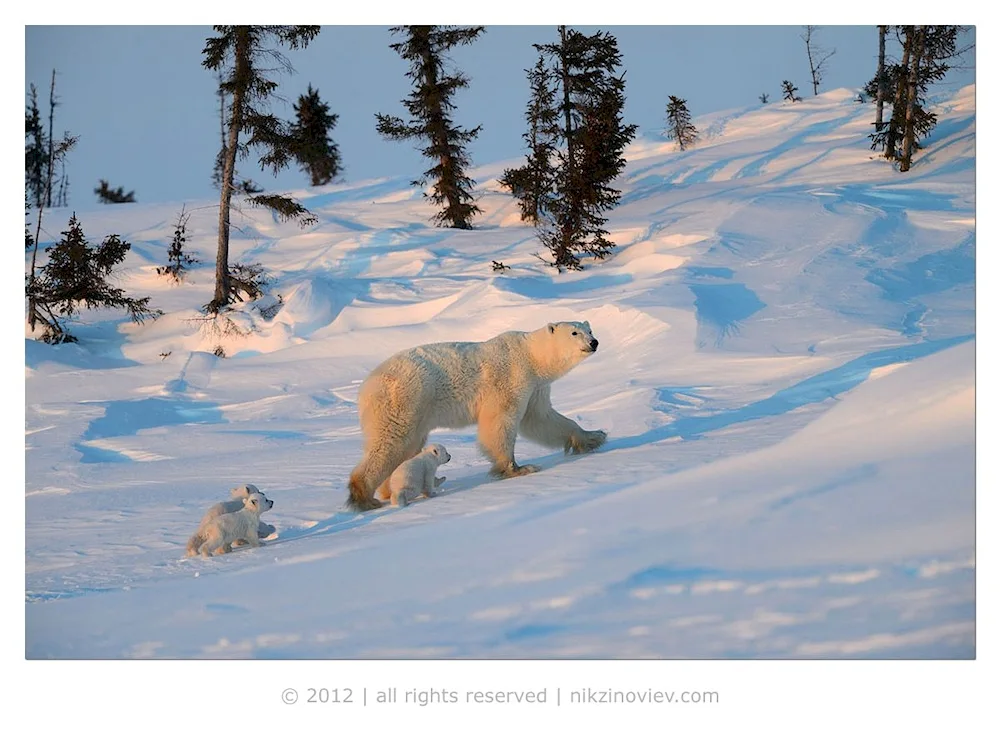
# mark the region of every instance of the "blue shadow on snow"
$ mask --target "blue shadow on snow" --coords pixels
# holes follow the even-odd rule
[[[677,437],[687,440],[694,440],[710,432],[743,422],[786,414],[800,407],[833,398],[855,387],[865,381],[873,369],[892,364],[912,361],[973,339],[974,334],[927,341],[878,351],[859,357],[840,366],[814,376],[779,391],[767,398],[740,408],[704,416],[682,417],[669,424],[651,429],[639,435],[609,440],[602,451],[639,446]]]

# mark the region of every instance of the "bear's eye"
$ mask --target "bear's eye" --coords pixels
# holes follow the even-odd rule
[[[578,335],[578,332],[574,331],[572,333],[573,337],[574,336]]]

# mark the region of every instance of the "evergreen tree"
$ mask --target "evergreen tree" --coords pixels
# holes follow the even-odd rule
[[[135,203],[134,190],[125,195],[123,187],[119,187],[116,189],[111,189],[109,184],[105,179],[100,179],[98,187],[94,189],[94,193],[98,196],[98,202],[106,204],[131,203]]]
[[[835,49],[828,51],[819,46],[815,41],[814,35],[818,29],[816,26],[807,26],[805,28],[805,32],[801,37],[805,43],[807,52],[807,57],[809,62],[811,79],[814,92],[814,96],[818,94],[818,89],[822,79],[826,63],[830,57],[836,53]]]
[[[45,195],[44,206],[55,207],[68,206],[68,180],[65,174],[65,160],[68,153],[75,145],[78,139],[76,136],[71,136],[68,132],[64,132],[62,140],[56,141],[54,133],[54,126],[55,110],[58,105],[55,89],[56,70],[53,69],[50,88],[49,111],[49,127],[47,136],[48,152],[46,160]],[[59,180],[55,198],[53,198],[53,186],[56,182],[55,171],[57,165],[61,167],[62,175]]]
[[[422,151],[423,155],[436,163],[412,184],[421,187],[431,180],[432,188],[429,197],[434,204],[443,207],[433,220],[439,225],[463,229],[471,229],[471,219],[482,210],[475,203],[471,192],[475,182],[464,173],[471,161],[464,147],[480,133],[481,125],[467,131],[453,124],[451,113],[455,108],[452,98],[456,91],[468,86],[468,79],[460,73],[445,74],[446,52],[454,46],[471,44],[486,29],[482,26],[467,27],[435,26],[398,26],[390,29],[393,34],[405,36],[405,40],[389,46],[411,64],[407,76],[413,81],[414,91],[402,102],[412,119],[407,122],[398,117],[376,114],[378,133],[391,140],[421,139],[427,142]]]
[[[793,83],[785,79],[782,83],[782,90],[786,101],[794,102],[801,101],[801,97],[796,96],[798,88],[792,84]]]
[[[35,310],[34,320],[42,321],[44,328],[41,340],[50,343],[72,342],[77,340],[66,329],[64,322],[82,309],[106,308],[125,309],[133,321],[141,323],[148,317],[156,318],[161,312],[149,307],[149,297],[135,298],[127,295],[123,289],[112,286],[109,281],[116,266],[124,260],[131,245],[112,233],[97,247],[90,246],[74,213],[69,220],[69,226],[58,243],[47,248],[48,262],[39,269],[38,277],[28,284],[29,302]]]
[[[263,150],[259,165],[271,168],[275,175],[293,159],[294,140],[288,130],[288,125],[266,111],[267,104],[278,84],[267,76],[267,69],[260,65],[262,58],[277,63],[285,70],[291,70],[287,59],[269,44],[287,45],[293,49],[304,47],[319,33],[319,26],[276,26],[214,26],[218,36],[208,38],[203,52],[203,66],[222,75],[220,88],[230,99],[225,157],[222,174],[215,293],[205,310],[216,314],[232,302],[229,262],[230,213],[232,194],[238,189],[234,183],[237,154],[245,158],[253,147]],[[295,200],[285,196],[259,193],[247,197],[252,205],[270,208],[282,219],[296,219],[303,225],[314,222],[315,218]],[[248,136],[241,141],[241,134]]]
[[[44,205],[46,201],[46,174],[48,154],[48,147],[47,138],[42,124],[37,101],[37,90],[33,82],[30,86],[30,103],[26,106],[25,121],[25,182],[26,194],[37,208]]]
[[[35,241],[33,236],[32,236],[28,227],[28,223],[26,220],[25,227],[25,248],[28,249],[34,246]],[[30,211],[30,204],[28,200],[27,192],[26,190],[25,201],[25,217],[27,221]]]
[[[759,97],[759,101],[763,104],[767,104],[769,100],[769,95],[766,93],[762,93]]]
[[[697,136],[697,131],[695,127],[690,121],[690,114],[686,106],[686,100],[670,95],[666,112],[668,129],[666,138],[678,141],[679,148],[683,151],[689,145],[694,142]]]
[[[615,245],[606,238],[604,212],[618,204],[620,192],[611,186],[625,165],[624,148],[634,137],[637,125],[624,125],[622,118],[624,103],[624,73],[618,74],[621,58],[614,35],[599,31],[591,37],[560,25],[558,43],[535,45],[548,61],[556,95],[558,149],[549,214],[541,224],[539,238],[553,255],[552,265],[558,269],[583,269],[579,254],[589,254],[599,259],[606,257]]]
[[[190,217],[183,206],[175,225],[175,230],[168,253],[168,265],[157,267],[157,274],[170,276],[176,281],[182,280],[188,265],[200,262],[195,258],[184,251],[184,244],[187,240],[186,227]]]
[[[528,122],[528,130],[522,136],[527,143],[529,152],[525,166],[505,170],[498,182],[513,193],[519,204],[522,220],[537,225],[549,210],[555,175],[554,158],[557,147],[559,113],[555,106],[555,89],[544,59],[541,53],[535,67],[527,71],[531,94],[525,116]]]
[[[338,146],[329,139],[329,132],[336,124],[339,115],[331,114],[329,106],[320,99],[318,91],[309,84],[307,93],[300,96],[294,107],[296,119],[291,128],[291,134],[295,141],[294,148],[294,155],[302,170],[310,176],[311,186],[326,185],[340,173],[340,156]]]
[[[937,122],[936,115],[925,109],[927,91],[930,84],[943,78],[951,66],[952,60],[969,49],[957,49],[958,34],[963,30],[960,26],[895,26],[895,34],[902,51],[899,63],[884,63],[884,75],[877,74],[863,89],[867,95],[877,100],[881,80],[884,100],[891,100],[892,110],[888,121],[876,126],[876,131],[870,135],[872,150],[882,150],[885,158],[900,161],[900,171],[909,170],[914,151],[921,147],[919,141],[931,131]]]
[[[886,37],[889,25],[878,25],[879,48],[876,75],[874,79],[875,85],[876,118],[874,124],[875,131],[872,135],[873,139],[884,131],[885,124],[883,120],[885,95],[887,86],[885,57]]]

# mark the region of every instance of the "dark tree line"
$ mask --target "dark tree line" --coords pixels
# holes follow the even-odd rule
[[[621,57],[615,37],[603,31],[590,36],[560,25],[558,42],[535,45],[540,60],[527,76],[533,93],[527,110],[529,155],[525,166],[505,171],[500,181],[519,199],[523,219],[537,225],[540,241],[547,247],[553,259],[551,264],[558,269],[582,269],[582,254],[603,260],[615,246],[606,236],[604,212],[618,204],[621,194],[612,184],[625,166],[624,148],[633,138],[638,126],[623,124],[625,73],[620,71]]]
[[[926,94],[931,84],[942,79],[958,57],[968,49],[958,49],[958,42],[961,26],[878,26],[879,42],[879,61],[875,76],[865,87],[864,93],[876,103],[875,131],[870,135],[872,150],[881,150],[885,158],[898,162],[900,173],[910,169],[914,152],[920,148],[920,140],[928,135],[936,124],[937,116],[926,108]],[[889,61],[886,56],[885,42],[891,33],[901,48],[898,62]],[[892,107],[889,119],[884,121],[884,106],[887,102]]]

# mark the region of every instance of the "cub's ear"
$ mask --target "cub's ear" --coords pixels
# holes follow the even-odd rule
[[[549,333],[554,333],[556,326],[553,322],[548,324],[548,329]]]
[[[440,456],[437,446],[433,446],[432,448],[431,446],[431,453],[435,456]]]

